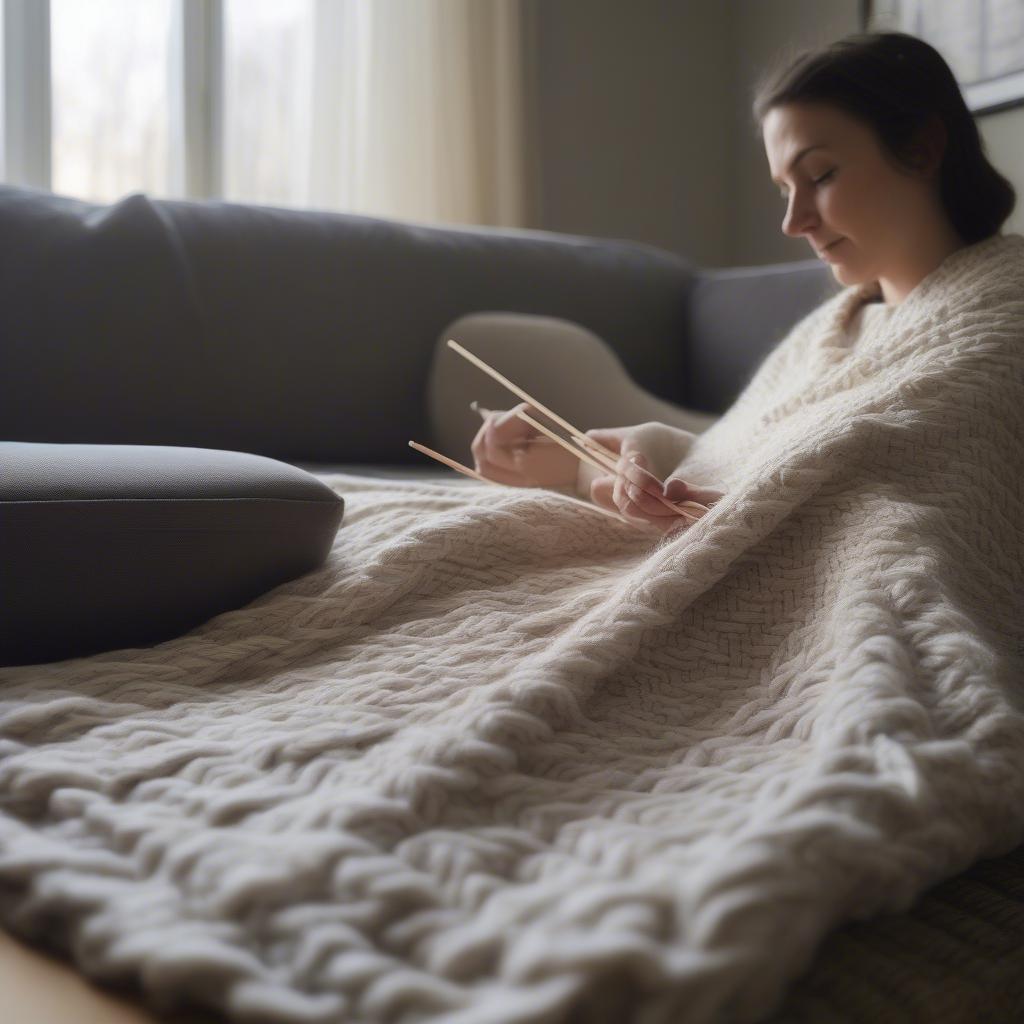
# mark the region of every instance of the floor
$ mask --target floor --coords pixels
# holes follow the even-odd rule
[[[6,1024],[140,1024],[223,1024],[224,1019],[221,1015],[190,1012],[158,1016],[147,1010],[137,998],[107,991],[91,983],[67,964],[29,946],[0,929],[0,1019]]]

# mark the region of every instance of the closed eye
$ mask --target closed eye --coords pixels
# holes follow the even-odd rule
[[[830,179],[835,173],[835,169],[832,169],[827,172],[816,179],[812,179],[812,184],[820,184]],[[786,201],[788,193],[784,189],[780,189],[780,197]]]

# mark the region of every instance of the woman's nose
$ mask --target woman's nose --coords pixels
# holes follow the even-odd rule
[[[782,225],[783,234],[793,237],[798,237],[817,227],[820,220],[813,202],[808,200],[802,193],[794,193],[790,197]]]

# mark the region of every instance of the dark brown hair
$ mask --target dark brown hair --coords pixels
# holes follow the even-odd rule
[[[968,245],[997,233],[1015,206],[1016,194],[1012,184],[989,163],[978,129],[949,66],[933,46],[909,34],[893,32],[853,34],[820,48],[802,51],[781,67],[768,70],[754,90],[753,113],[758,132],[770,109],[790,103],[827,103],[868,124],[895,163],[912,170],[914,148],[924,129],[938,117],[946,131],[946,144],[938,174],[940,198],[952,225]]]

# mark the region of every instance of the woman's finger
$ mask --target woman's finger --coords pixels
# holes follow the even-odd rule
[[[480,472],[482,463],[486,460],[486,445],[485,441],[486,433],[486,422],[478,430],[471,443],[471,451],[475,461],[477,471]]]
[[[596,478],[591,485],[591,494],[592,500],[613,512],[624,515],[628,518],[633,519],[624,510],[627,502],[623,500],[621,493],[622,478],[617,475],[613,476],[609,475]]]
[[[626,515],[625,509],[629,503],[629,499],[624,496],[624,487],[625,479],[620,472],[616,472],[612,484],[612,498],[616,511]]]
[[[513,414],[512,418],[523,430],[508,425],[508,411],[500,410],[488,412],[470,444],[470,449],[477,464],[477,471],[482,472],[480,466],[485,463],[500,467],[508,472],[517,472],[515,453],[517,444],[515,437],[517,433],[521,435],[533,428]],[[496,434],[496,425],[504,419],[505,423]],[[519,448],[525,445],[525,436],[518,443]]]
[[[475,468],[477,472],[493,481],[513,486],[533,486],[534,482],[524,473],[514,469],[510,470],[485,459],[477,461]]]
[[[650,525],[650,518],[639,505],[635,502],[627,490],[628,482],[621,473],[617,473],[614,479],[612,495],[617,511],[626,517]]]
[[[521,484],[522,480],[513,451],[494,444],[490,430],[496,413],[490,413],[471,442],[471,451],[474,459],[476,471],[500,482]]]
[[[622,429],[608,428],[594,428],[586,431],[585,436],[603,446],[616,454],[620,453],[624,435]]]
[[[623,514],[622,510],[615,501],[613,495],[616,477],[609,475],[595,478],[591,485],[590,497],[594,503],[610,511]],[[635,526],[666,533],[678,526],[670,521],[677,518],[681,524],[685,524],[683,517],[671,516],[665,518],[648,518],[634,508],[632,514],[627,515],[628,520]]]
[[[522,402],[508,410],[495,413],[490,423],[493,437],[500,444],[517,444],[526,438],[539,435],[540,432],[520,418],[518,414],[522,412],[536,419],[542,414],[526,402]]]
[[[643,454],[635,451],[628,438],[623,446],[619,464],[620,472],[617,477],[618,486],[612,490],[622,514],[633,519],[642,519],[665,534],[688,524],[687,519],[666,506],[661,499],[662,485],[646,467],[647,459]]]
[[[641,454],[633,454],[625,462],[625,474],[630,481],[642,489],[653,495],[661,495],[663,491],[663,483],[650,471],[647,458]]]
[[[659,497],[655,497],[627,479],[624,484],[624,492],[637,507],[646,515],[656,518],[679,518],[678,513],[664,503]]]
[[[482,428],[481,455],[487,461],[508,471],[517,471],[522,454],[531,438],[540,437],[539,432],[516,415],[518,410],[528,411],[531,407],[525,401],[510,410],[493,412],[489,414]]]
[[[627,481],[626,492],[638,506],[649,514],[656,516],[672,516],[677,514],[663,502],[663,484],[647,467],[647,457],[635,454],[625,461],[624,472]]]
[[[663,509],[666,514],[673,514],[660,501],[661,484],[659,480],[654,486],[655,478],[648,473],[651,483],[645,479],[646,465],[646,458],[638,451],[630,438],[626,438],[622,446],[620,457],[617,464],[617,484],[613,493],[623,513],[637,517],[647,518],[653,514],[661,515],[661,511],[654,513],[655,508]]]
[[[713,505],[724,496],[724,492],[713,488],[696,487],[679,478],[671,478],[665,482],[664,491],[665,497],[674,503],[685,501],[694,501],[709,507]]]

